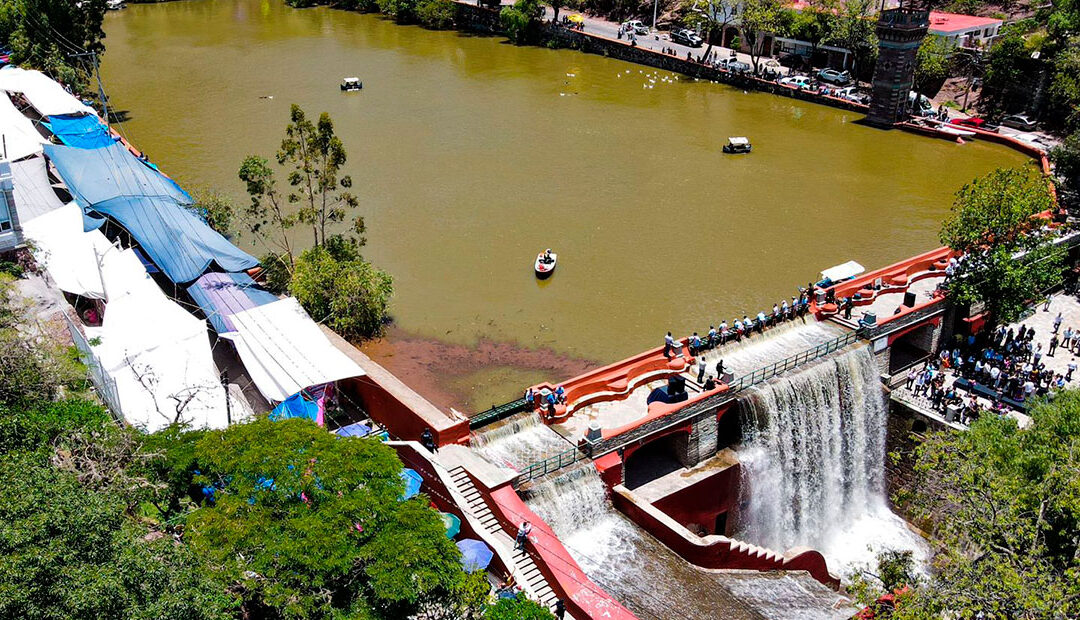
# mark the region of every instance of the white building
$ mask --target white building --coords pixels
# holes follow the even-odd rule
[[[999,33],[1004,21],[999,19],[932,11],[930,15],[929,34],[936,35],[959,47],[987,47]]]

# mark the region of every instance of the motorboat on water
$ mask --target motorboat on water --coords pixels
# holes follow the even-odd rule
[[[120,10],[126,8],[126,4],[125,0],[107,0],[105,6],[107,10]]]
[[[747,137],[729,137],[728,143],[724,145],[722,149],[724,153],[735,154],[750,153],[752,147]]]
[[[546,279],[552,274],[556,267],[557,261],[557,254],[548,249],[538,255],[534,266],[535,274],[538,279]]]
[[[345,77],[341,83],[340,88],[343,91],[358,91],[363,89],[363,85],[358,77]]]

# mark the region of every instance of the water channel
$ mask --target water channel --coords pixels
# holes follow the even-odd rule
[[[369,229],[366,255],[395,276],[394,327],[388,340],[368,346],[370,353],[438,403],[473,412],[514,396],[521,385],[583,370],[589,361],[610,361],[658,344],[666,330],[681,334],[768,306],[831,265],[854,258],[871,268],[934,247],[937,229],[959,185],[998,166],[1020,164],[1023,156],[988,143],[957,144],[855,125],[861,115],[760,93],[749,93],[573,51],[515,47],[498,38],[398,26],[381,18],[322,8],[291,10],[278,0],[189,0],[131,7],[107,16],[103,78],[114,108],[128,116],[122,131],[183,186],[218,189],[247,204],[236,172],[244,155],[273,156],[294,101],[313,115],[328,110],[349,152],[349,166]],[[533,279],[531,258],[546,246],[560,252],[559,272],[542,284]],[[749,135],[755,146],[750,156],[723,156],[719,148],[729,135]],[[363,78],[364,91],[344,95],[337,83],[350,74]]]

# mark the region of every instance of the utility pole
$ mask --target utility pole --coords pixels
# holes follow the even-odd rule
[[[221,374],[222,383],[225,390],[225,398],[227,422],[227,426],[231,426],[231,407],[229,391],[229,378],[228,371],[224,370]]]
[[[652,24],[652,29],[656,34],[657,30],[657,26],[656,28],[657,20],[658,4],[658,0],[654,0],[654,10]]]
[[[109,121],[109,116],[107,102],[100,75],[100,65],[96,51],[69,54],[72,58],[90,57],[92,64],[98,88],[99,99],[101,103],[103,112],[103,119],[107,124]]]

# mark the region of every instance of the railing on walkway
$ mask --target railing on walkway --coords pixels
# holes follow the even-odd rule
[[[73,341],[80,354],[80,359],[88,368],[92,382],[98,391],[99,395],[118,421],[122,421],[123,417],[118,390],[114,379],[110,377],[101,364],[82,332],[74,323],[67,313],[62,313]]]
[[[835,352],[849,345],[857,340],[859,336],[859,331],[852,331],[837,338],[756,370],[740,377],[729,384],[732,393],[736,393],[777,376],[797,367]]]
[[[494,422],[498,421],[519,412],[525,411],[530,407],[525,399],[521,398],[501,405],[495,406],[487,410],[472,416],[469,420],[470,429],[473,430]]]
[[[534,463],[521,470],[517,482],[519,483],[536,479],[548,474],[559,470],[578,461],[585,459],[587,455],[575,447]]]

